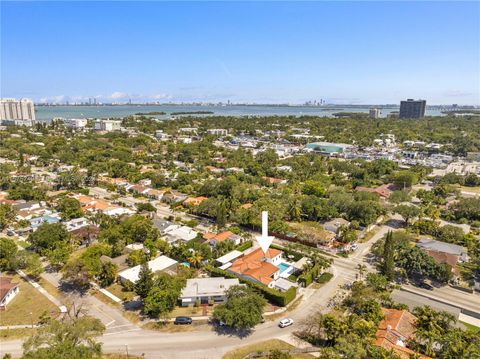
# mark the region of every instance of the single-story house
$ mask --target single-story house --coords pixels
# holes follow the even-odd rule
[[[29,220],[30,226],[33,230],[35,230],[41,225],[44,223],[52,224],[57,223],[61,220],[59,215],[55,213],[51,213],[53,214],[46,214],[40,217],[36,217]]]
[[[128,256],[128,254],[123,254],[125,255],[121,255],[114,258],[108,257],[110,256],[102,255],[100,258],[101,263],[105,263],[109,262],[114,264],[117,266],[117,270],[120,271],[127,269],[129,267],[127,262]]]
[[[162,201],[170,204],[184,201],[188,196],[185,194],[178,191],[172,190],[170,191],[165,192],[162,198]]]
[[[278,278],[275,282],[274,288],[282,292],[284,292],[288,291],[291,287],[298,287],[298,284],[289,280],[285,278]]]
[[[90,222],[87,218],[83,217],[79,217],[81,218],[75,218],[68,221],[64,222],[63,223],[68,231],[70,232],[89,225],[91,223]]]
[[[383,199],[387,199],[389,198],[391,194],[393,189],[393,185],[389,184],[387,184],[374,188],[365,187],[359,186],[354,189],[359,192],[367,192],[376,194]]]
[[[151,271],[155,273],[160,271],[169,272],[176,272],[176,268],[178,263],[177,261],[164,255],[162,255],[152,260],[147,263]],[[119,273],[119,280],[124,283],[125,282],[130,282],[135,284],[139,278],[140,268],[141,270],[141,264],[136,266],[125,270]]]
[[[381,308],[385,318],[380,323],[376,334],[376,338],[374,345],[382,347],[388,350],[393,350],[401,359],[408,359],[412,357],[417,357],[421,359],[427,359],[428,357],[420,354],[410,349],[406,346],[409,339],[413,339],[415,337],[416,327],[416,322],[417,318],[412,314],[406,310],[389,309]]]
[[[231,266],[231,262],[243,256],[244,254],[243,252],[236,250],[234,250],[216,259],[216,265],[224,267],[226,264],[230,264]]]
[[[167,220],[160,217],[155,214],[152,218],[152,222],[154,227],[158,230],[161,235],[165,235],[169,230],[175,228],[173,227],[178,226],[172,222]]]
[[[333,233],[336,235],[338,234],[340,229],[342,226],[347,227],[350,225],[350,222],[342,218],[335,218],[331,220],[324,223],[323,226],[325,230]]]
[[[242,237],[233,233],[230,231],[223,231],[223,232],[216,234],[210,232],[205,234],[203,237],[207,243],[214,247],[218,244],[225,241],[229,241],[237,245],[241,244],[242,240]]]
[[[187,226],[175,225],[170,227],[165,231],[165,235],[168,242],[172,243],[176,242],[180,240],[184,242],[187,242],[197,237],[198,233],[198,232]]]
[[[190,197],[186,199],[183,203],[183,205],[188,206],[197,206],[204,201],[208,199],[209,198],[202,196],[198,196],[200,197]]]
[[[94,225],[87,225],[73,230],[70,232],[72,236],[73,237],[77,239],[81,244],[89,244],[96,240],[97,237],[100,231],[100,228]]]
[[[147,189],[149,190],[145,193],[149,199],[158,200],[162,200],[165,191],[154,189]]]
[[[453,267],[455,267],[458,262],[464,262],[468,261],[468,252],[466,248],[462,246],[444,242],[435,240],[428,238],[423,238],[418,241],[416,245],[423,250],[430,256],[434,258],[437,263],[446,263]]]
[[[199,278],[187,279],[186,287],[182,291],[180,298],[182,306],[193,305],[198,299],[201,304],[208,304],[212,300],[216,303],[223,303],[226,299],[226,293],[231,286],[239,285],[239,280],[236,278],[233,279],[220,277],[213,277],[209,278]]]
[[[13,278],[9,277],[0,276],[0,310],[5,310],[7,305],[19,292],[19,284],[17,283],[12,283],[12,279]]]
[[[276,178],[272,177],[267,177],[265,176],[261,178],[270,184],[276,185],[281,184],[286,184],[288,181],[285,179]]]

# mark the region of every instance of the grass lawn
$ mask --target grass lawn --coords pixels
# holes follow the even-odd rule
[[[246,356],[251,353],[261,352],[265,352],[276,349],[294,349],[295,347],[281,340],[277,339],[270,340],[253,344],[238,348],[225,354],[221,359],[242,359]],[[291,357],[298,359],[310,359],[315,357],[313,355],[307,354],[296,354]]]
[[[47,291],[47,292],[61,301],[66,305],[69,304],[67,296],[55,286],[48,281],[43,278],[41,278],[36,281]]]
[[[184,332],[189,332],[194,331],[200,327],[208,327],[207,321],[197,321],[190,325],[176,325],[172,322],[165,323],[161,322],[150,322],[142,326],[143,329],[158,331],[171,333]]]
[[[117,283],[113,283],[113,284],[105,288],[105,289],[113,294],[119,298],[123,301],[129,301],[133,299],[136,295],[134,292],[128,291],[121,285]]]
[[[285,311],[277,314],[267,315],[265,315],[265,319],[272,321],[277,320],[281,318],[287,317],[289,313],[295,310],[300,304],[302,300],[303,296],[302,294],[301,296],[299,296],[292,302],[291,303]]]
[[[469,323],[468,323],[461,321],[459,322],[464,325],[467,329],[475,332],[479,332],[480,334],[480,327],[478,327]]]
[[[480,186],[474,187],[458,186],[460,191],[462,191],[474,193],[480,193]]]
[[[0,326],[29,324],[37,323],[43,313],[46,312],[50,315],[56,317],[59,313],[58,308],[44,296],[28,283],[19,276],[15,274],[14,281],[20,283],[20,290],[16,297],[7,305],[7,310],[0,312]]]
[[[203,307],[197,307],[191,306],[189,307],[175,307],[169,315],[170,318],[174,318],[178,316],[186,316],[195,317],[213,314],[214,306],[210,306],[206,307],[208,313],[204,314]]]
[[[36,329],[28,328],[22,328],[20,329],[10,329],[0,330],[0,339],[5,341],[10,340],[18,339],[30,336],[34,333]]]

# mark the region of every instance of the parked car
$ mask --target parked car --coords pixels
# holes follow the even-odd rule
[[[425,282],[420,282],[418,285],[418,287],[428,290],[433,290],[434,288],[433,286]]]
[[[187,324],[192,324],[193,321],[191,317],[181,316],[175,318],[174,324],[178,325]]]
[[[358,249],[358,244],[354,243],[355,244],[352,244],[350,248],[351,248],[352,251],[354,251]]]
[[[289,318],[285,318],[281,320],[280,319],[279,326],[280,328],[284,328],[289,326],[293,324],[294,323],[293,319]]]

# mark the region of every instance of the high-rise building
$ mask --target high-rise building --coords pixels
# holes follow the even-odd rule
[[[407,101],[401,101],[400,106],[399,118],[421,118],[425,116],[426,106],[426,100],[419,100],[407,99]]]
[[[381,114],[381,110],[377,108],[371,108],[369,111],[369,117],[375,119],[379,118]]]
[[[28,99],[22,99],[18,100],[9,98],[0,99],[0,120],[2,124],[7,125],[22,125],[31,126],[35,121],[35,114],[34,105],[32,101]]]

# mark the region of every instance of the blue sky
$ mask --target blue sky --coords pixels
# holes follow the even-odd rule
[[[1,1],[1,97],[30,97],[37,101],[72,101],[95,97],[102,101],[146,100],[171,101],[219,101],[277,103],[282,102],[299,103],[309,100],[325,99],[331,103],[396,103],[405,98],[425,98],[429,104],[480,104],[480,2],[474,2],[246,2],[242,3],[230,2],[9,2]]]

